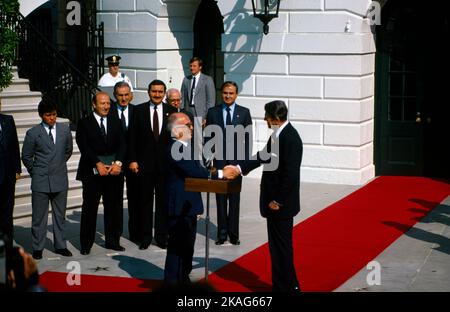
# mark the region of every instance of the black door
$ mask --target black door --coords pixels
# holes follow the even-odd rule
[[[449,162],[450,156],[445,146],[450,144],[449,122],[442,117],[449,114],[449,98],[442,95],[446,93],[445,73],[449,72],[448,51],[445,44],[448,40],[448,11],[433,11],[406,1],[391,1],[383,8],[382,23],[377,30],[376,81],[376,137],[375,154],[377,175],[422,175],[438,177],[449,177]]]

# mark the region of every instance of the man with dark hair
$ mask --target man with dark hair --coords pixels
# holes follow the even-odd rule
[[[300,171],[303,149],[302,141],[297,131],[287,120],[287,107],[283,101],[272,101],[265,105],[265,119],[269,128],[274,131],[263,151],[258,153],[256,159],[244,162],[235,167],[224,167],[224,177],[231,178],[247,173],[265,163],[265,165],[261,181],[260,198],[260,213],[267,221],[269,249],[272,262],[272,277],[273,291],[300,291],[293,260],[293,248],[292,241],[293,219],[300,210]]]
[[[104,92],[99,92],[94,96],[92,104],[95,111],[79,121],[76,135],[76,139],[81,155],[76,178],[82,182],[83,188],[83,199],[80,231],[81,255],[89,254],[95,239],[97,214],[99,202],[103,197],[105,236],[105,248],[120,251],[126,250],[120,244],[123,227],[123,212],[122,208],[123,194],[123,177],[121,172],[126,150],[126,144],[122,126],[118,118],[109,117],[110,105],[110,99],[108,94]]]
[[[18,138],[15,123],[12,116],[6,115],[0,113],[0,229],[8,238],[12,244],[13,238],[13,212],[15,196],[15,186],[16,182],[20,177],[21,172],[20,153]]]
[[[32,203],[32,237],[33,259],[41,259],[46,240],[49,201],[52,207],[52,218],[55,253],[65,256],[73,256],[67,248],[65,233],[65,217],[67,204],[68,182],[67,162],[72,155],[73,147],[71,130],[67,124],[57,123],[57,106],[48,99],[44,99],[38,104],[38,112],[42,122],[27,131],[22,148],[22,160],[31,177]]]
[[[154,80],[149,84],[148,91],[150,101],[138,105],[135,109],[133,121],[130,128],[129,169],[137,176],[139,183],[139,192],[140,196],[137,214],[137,218],[140,223],[137,230],[137,239],[140,243],[139,249],[143,250],[148,248],[154,236],[157,245],[161,248],[165,249],[167,245],[167,238],[168,234],[167,223],[167,212],[164,206],[164,188],[166,172],[166,148],[169,142],[170,135],[167,129],[167,119],[171,113],[176,112],[175,108],[162,102],[167,88],[162,80]],[[155,196],[155,232],[153,237],[153,196]]]
[[[114,89],[114,95],[116,102],[111,105],[110,114],[112,118],[118,118],[118,119],[122,125],[124,131],[127,144],[129,148],[129,139],[130,141],[129,130],[133,122],[133,118],[135,109],[135,105],[131,104],[133,98],[133,94],[128,83],[122,81],[115,84]],[[125,177],[127,189],[128,213],[128,225],[129,239],[134,242],[138,242],[138,227],[139,219],[137,214],[139,203],[139,194],[138,190],[139,186],[136,175],[129,170],[129,152],[127,152],[122,168]],[[124,180],[122,180],[122,193],[123,195],[123,186]],[[123,201],[119,204],[123,205]]]
[[[193,57],[189,63],[191,74],[183,79],[181,88],[182,102],[181,108],[184,109],[194,115],[194,117],[201,117],[203,121],[203,125],[205,124],[206,116],[209,108],[214,107],[216,99],[215,88],[213,80],[211,77],[201,72],[203,63],[201,59],[197,57]]]
[[[251,154],[252,136],[251,130],[252,122],[250,111],[246,108],[237,104],[236,101],[238,94],[238,87],[236,83],[232,81],[225,81],[222,86],[222,104],[209,109],[206,120],[206,125],[218,125],[222,131],[223,141],[218,143],[222,144],[221,153],[216,149],[215,154],[214,164],[217,169],[222,169],[228,164],[236,165],[249,158]],[[217,212],[217,238],[216,245],[221,245],[225,243],[228,237],[231,244],[236,245],[240,245],[239,234],[240,193],[233,193],[231,194],[216,194]]]

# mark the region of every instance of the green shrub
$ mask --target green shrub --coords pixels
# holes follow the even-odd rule
[[[0,1],[0,90],[5,88],[10,84],[12,79],[11,66],[13,63],[15,56],[16,45],[18,44],[18,36],[15,30],[14,26],[19,9],[19,5],[18,0],[8,0],[6,1]]]

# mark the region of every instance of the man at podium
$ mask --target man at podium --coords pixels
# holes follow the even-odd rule
[[[184,113],[172,113],[168,119],[168,128],[171,133],[172,139],[167,149],[168,159],[168,166],[166,184],[166,207],[168,210],[168,242],[167,253],[164,272],[164,281],[167,283],[190,283],[189,274],[192,269],[192,261],[197,228],[197,215],[203,213],[204,208],[200,192],[186,192],[184,184],[185,178],[190,177],[196,178],[213,179],[222,178],[223,174],[222,170],[218,171],[210,171],[201,165],[199,160],[194,159],[193,147],[191,143],[193,126],[188,116]]]

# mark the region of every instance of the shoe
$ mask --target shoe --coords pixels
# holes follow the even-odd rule
[[[215,245],[223,245],[226,241],[226,239],[218,239],[215,243]]]
[[[72,255],[72,253],[66,248],[62,249],[56,249],[55,252],[57,254],[59,254],[66,257],[71,257]]]
[[[146,242],[142,242],[139,247],[140,250],[144,250],[148,249],[149,245],[150,247],[150,242],[144,241]]]
[[[41,250],[34,250],[32,254],[32,257],[37,260],[42,259],[42,255],[43,251]]]
[[[118,244],[116,245],[105,244],[105,248],[108,249],[114,250],[117,251],[125,251],[125,248],[122,246]]]
[[[159,248],[163,249],[167,249],[167,244],[168,243],[158,242],[156,244]]]
[[[80,251],[81,255],[89,255],[90,253],[90,249],[81,249]]]
[[[240,245],[240,240],[238,239],[230,239],[230,243],[234,245]]]

